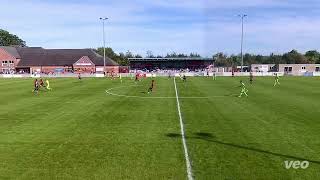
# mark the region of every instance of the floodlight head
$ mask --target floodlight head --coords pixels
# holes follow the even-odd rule
[[[101,20],[107,20],[109,18],[103,17],[98,18]]]

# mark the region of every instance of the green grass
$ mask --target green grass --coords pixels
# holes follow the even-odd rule
[[[156,78],[156,91],[152,94],[146,94],[150,79],[144,80],[136,85],[133,80],[125,79],[122,84],[118,80],[96,79],[84,78],[81,82],[76,79],[50,79],[51,91],[41,91],[37,96],[32,93],[33,79],[0,79],[0,179],[187,179],[184,153],[180,133],[180,128],[173,79]],[[273,87],[273,78],[256,78],[253,85],[247,84],[249,91],[249,97],[238,98],[240,78],[218,77],[215,82],[210,78],[189,78],[186,84],[177,79],[182,115],[185,125],[186,139],[195,179],[317,179],[320,175],[320,143],[319,139],[320,119],[320,93],[319,78],[290,77],[280,78],[281,86]],[[307,160],[311,162],[307,169],[286,169],[283,162],[287,160]],[[112,93],[125,96],[110,96],[104,91],[111,88]],[[183,97],[209,97],[207,98],[187,98]]]

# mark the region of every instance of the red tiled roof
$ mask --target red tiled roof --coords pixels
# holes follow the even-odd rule
[[[94,50],[90,49],[46,49],[38,47],[12,47],[15,48],[17,53],[12,55],[16,56],[19,55],[21,60],[17,66],[19,67],[34,66],[70,66],[77,62],[81,57],[85,56],[89,57],[92,62],[97,66],[103,66],[103,57],[95,52]],[[119,65],[114,61],[106,56],[106,58],[106,65],[110,66]],[[14,52],[10,46],[10,52]]]

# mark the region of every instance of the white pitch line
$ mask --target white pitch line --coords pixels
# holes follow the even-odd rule
[[[175,78],[174,79],[174,83],[176,96],[177,106],[179,116],[181,131],[182,140],[184,151],[186,163],[187,170],[188,180],[193,180],[192,169],[191,164],[189,158],[186,142],[184,128],[184,126],[181,113],[179,99],[176,83]]]

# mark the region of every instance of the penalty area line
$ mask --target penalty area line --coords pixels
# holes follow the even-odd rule
[[[177,88],[175,78],[174,79],[174,83],[176,98],[178,114],[179,114],[179,119],[180,123],[181,133],[182,140],[184,151],[186,163],[187,171],[188,180],[193,180],[192,169],[189,156],[186,142],[184,129],[184,125],[181,113],[180,105],[179,101],[179,97]]]

